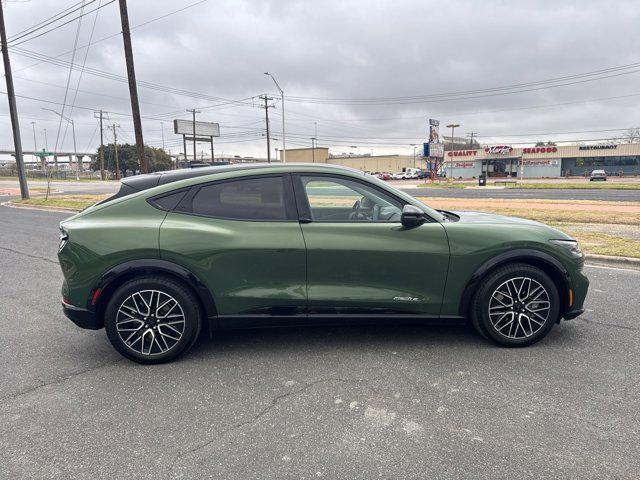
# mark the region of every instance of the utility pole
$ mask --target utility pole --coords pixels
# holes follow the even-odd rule
[[[162,120],[161,123],[161,127],[162,145],[162,149],[165,150],[164,130],[163,124]]]
[[[115,163],[115,174],[116,180],[120,180],[120,174],[119,163],[118,152],[117,137],[116,128],[120,126],[116,124],[112,124],[113,133],[114,141]]]
[[[201,112],[195,109],[188,109],[185,111],[192,113],[192,119],[193,145],[193,151],[194,163],[196,160],[196,113],[200,113]],[[186,145],[185,147],[185,158],[186,156]]]
[[[103,127],[103,111],[101,110],[99,111],[100,131],[100,150],[99,152],[100,164],[101,180],[105,181],[104,160],[104,150]]]
[[[144,151],[144,145],[139,105],[132,48],[126,0],[119,0],[120,13],[127,71],[134,128],[135,134],[137,155],[139,160],[140,172],[144,174],[148,172]]]
[[[316,141],[316,137],[311,137],[312,147],[312,163],[315,163],[315,155]]]
[[[271,161],[270,138],[270,129],[268,113],[268,109],[273,107],[272,105],[268,105],[268,101],[272,100],[274,98],[266,96],[268,94],[263,94],[265,95],[258,97],[264,100],[264,104],[263,108],[265,109],[266,131],[267,147],[267,160],[269,164]]]
[[[2,1],[0,0],[0,38],[3,61],[11,121],[12,125],[15,156],[22,199],[29,199],[29,194],[25,171],[21,140],[19,123],[11,68],[7,42]]]
[[[281,95],[282,111],[282,150],[281,157],[283,163],[286,163],[286,153],[285,130],[285,116],[284,97],[284,93],[275,78],[269,72],[265,72],[265,74],[272,78]]]
[[[470,132],[470,133],[466,135],[470,138],[469,144],[471,148],[473,148],[473,144],[474,138],[475,137],[477,136],[477,132]]]

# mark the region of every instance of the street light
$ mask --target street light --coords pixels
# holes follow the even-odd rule
[[[460,124],[450,124],[445,127],[450,128],[451,128],[451,140],[452,148],[453,150],[454,140],[454,129],[460,127]],[[453,164],[451,161],[450,166],[450,177],[452,180],[453,176]]]
[[[286,164],[286,154],[285,131],[285,121],[284,98],[284,93],[276,80],[273,75],[268,72],[263,73],[268,76],[272,79],[275,84],[281,95],[282,109],[282,162]]]
[[[71,124],[72,128],[73,139],[74,149],[74,153],[76,164],[76,179],[79,180],[79,162],[77,154],[76,138],[75,131],[75,127],[73,119],[65,116],[58,112],[54,110],[42,107],[42,110],[49,111],[57,115]],[[53,152],[56,153],[58,152]]]
[[[416,154],[417,144],[410,144],[410,146],[413,146],[413,167],[416,168]]]

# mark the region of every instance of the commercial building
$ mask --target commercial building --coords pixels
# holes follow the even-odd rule
[[[510,177],[537,178],[571,176],[585,176],[595,169],[603,169],[610,175],[640,175],[640,144],[603,144],[597,145],[547,146],[515,148],[508,145],[498,145],[472,149],[446,151],[444,165],[446,176],[454,178],[476,178],[483,173],[490,177]]]
[[[400,172],[406,170],[406,168],[421,168],[424,163],[418,152],[415,159],[413,155],[330,155],[328,148],[324,147],[310,148],[286,149],[286,159],[287,163],[295,162],[310,163],[327,163],[349,167],[369,172]]]

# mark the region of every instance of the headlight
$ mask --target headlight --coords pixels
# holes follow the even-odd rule
[[[578,244],[577,240],[550,240],[550,243],[561,247],[569,251],[571,255],[577,258],[581,257],[584,255]]]
[[[68,233],[62,228],[64,227],[59,227],[60,231],[59,240],[60,241],[59,246],[59,252],[63,249],[66,244],[68,240]]]

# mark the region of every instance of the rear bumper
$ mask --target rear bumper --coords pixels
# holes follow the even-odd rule
[[[97,330],[103,328],[103,324],[96,317],[94,313],[88,310],[71,305],[62,301],[63,314],[79,327],[85,329]]]

